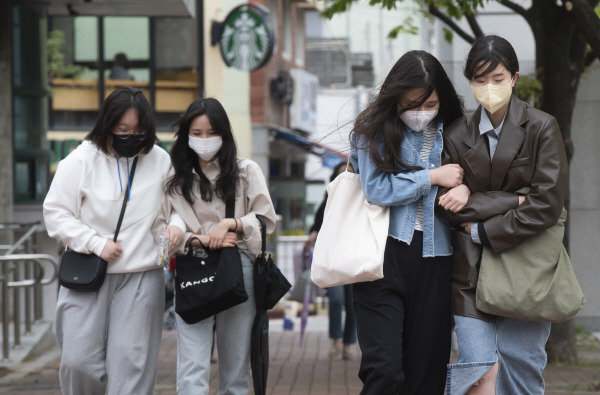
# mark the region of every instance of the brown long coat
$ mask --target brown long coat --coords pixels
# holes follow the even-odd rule
[[[482,246],[472,242],[471,237],[458,226],[463,222],[482,221],[491,249],[497,253],[504,251],[556,224],[562,210],[568,189],[568,166],[559,126],[553,117],[530,106],[513,95],[508,110],[493,159],[491,164],[486,136],[480,136],[479,127],[482,106],[475,112],[470,123],[463,117],[454,122],[444,133],[443,163],[459,163],[465,172],[463,181],[472,192],[466,207],[458,213],[452,213],[439,207],[440,212],[451,221],[455,228],[452,238],[454,248],[452,290],[452,308],[454,314],[485,319],[490,317],[475,308],[475,294]],[[520,206],[515,192],[524,187],[532,188],[524,203]]]

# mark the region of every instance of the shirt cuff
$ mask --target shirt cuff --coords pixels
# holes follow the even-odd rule
[[[108,240],[108,239],[98,236],[93,236],[91,240],[88,243],[88,250],[98,256],[100,256]]]
[[[471,237],[473,242],[478,244],[482,244],[479,235],[478,228],[479,222],[472,222],[471,227]]]
[[[180,229],[182,233],[186,233],[186,225],[182,218],[177,214],[172,214],[174,215],[171,215],[170,221],[168,226],[175,226],[179,229]]]
[[[178,245],[174,252],[177,254],[187,254],[188,250],[189,247],[186,247],[186,245],[193,234],[193,232],[184,232],[184,236],[182,241],[179,246]]]
[[[480,240],[482,245],[487,246],[489,247],[490,245],[489,238],[488,240],[487,234],[485,230],[483,222],[479,222],[478,225],[477,229]]]
[[[432,188],[429,170],[417,171],[417,183],[418,189],[417,191],[418,197],[430,195],[429,194]]]

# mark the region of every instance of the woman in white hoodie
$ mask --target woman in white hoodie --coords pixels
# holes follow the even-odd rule
[[[152,394],[154,386],[162,327],[162,315],[164,307],[164,289],[163,270],[157,259],[159,248],[151,232],[153,223],[162,201],[164,184],[170,167],[170,156],[155,144],[156,136],[152,111],[148,102],[139,89],[124,86],[110,94],[100,109],[95,126],[81,145],[60,162],[44,203],[44,218],[49,235],[59,239],[71,249],[83,253],[94,253],[108,262],[107,275],[100,289],[93,292],[81,292],[60,286],[56,312],[56,336],[62,351],[62,356],[59,376],[63,394]],[[112,241],[125,192],[129,184],[131,190],[117,242]],[[130,182],[129,175],[133,160],[137,155],[138,161],[134,179]]]

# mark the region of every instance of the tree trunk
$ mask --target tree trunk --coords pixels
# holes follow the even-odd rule
[[[561,130],[569,163],[574,153],[571,137],[571,121],[579,80],[583,71],[586,49],[586,44],[578,29],[573,15],[554,2],[543,0],[534,0],[531,8],[534,24],[531,26],[536,40],[536,61],[539,79],[543,87],[540,106],[541,110],[550,114],[556,118]],[[549,362],[557,362],[573,364],[577,362],[577,356],[574,319],[560,324],[553,324],[551,334],[546,347]],[[567,222],[564,244],[569,250],[569,228]],[[568,196],[564,206],[569,211],[569,200]]]

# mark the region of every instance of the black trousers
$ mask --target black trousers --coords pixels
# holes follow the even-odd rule
[[[436,395],[444,393],[446,377],[446,366],[449,361],[451,334],[450,289],[452,258],[448,256],[429,258],[422,258],[422,232],[416,231],[410,246],[391,237],[387,239],[384,262],[384,278],[373,282],[355,283],[353,287],[358,339],[362,354],[359,376],[364,385],[361,395],[410,394]]]

